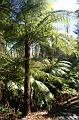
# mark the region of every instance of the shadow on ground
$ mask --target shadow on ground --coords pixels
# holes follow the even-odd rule
[[[45,118],[51,118],[57,120],[79,120],[79,102],[75,103],[72,103],[74,104],[67,106],[69,107],[66,106],[61,108],[57,107],[51,109],[48,113],[49,114],[44,115]]]

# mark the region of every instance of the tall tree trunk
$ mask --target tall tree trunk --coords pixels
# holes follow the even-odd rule
[[[25,116],[30,113],[31,109],[30,108],[30,37],[26,37],[25,40],[25,74],[24,87],[24,106],[23,115]]]

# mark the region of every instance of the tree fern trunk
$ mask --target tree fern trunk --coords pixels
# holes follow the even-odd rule
[[[26,37],[25,42],[25,74],[24,87],[24,106],[23,115],[25,116],[30,113],[31,109],[30,111],[30,38],[28,37]]]

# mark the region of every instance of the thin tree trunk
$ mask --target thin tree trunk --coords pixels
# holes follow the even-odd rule
[[[25,116],[30,113],[31,109],[30,108],[30,37],[26,37],[25,40],[25,74],[24,87],[24,106],[23,115]]]

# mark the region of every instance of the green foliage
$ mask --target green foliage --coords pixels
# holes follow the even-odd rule
[[[46,103],[47,104],[58,95],[58,93],[68,92],[69,93],[76,94],[77,91],[79,86],[79,66],[78,45],[76,39],[75,39],[57,31],[54,25],[54,23],[58,21],[58,23],[61,16],[63,16],[60,21],[64,21],[64,25],[68,23],[67,19],[62,15],[60,15],[60,13],[48,10],[48,6],[46,2],[41,0],[42,1],[36,0],[30,0],[22,11],[22,12],[18,13],[15,20],[9,17],[10,13],[9,11],[9,14],[5,12],[3,13],[4,10],[9,8],[4,8],[7,6],[1,6],[8,1],[2,0],[0,2],[0,9],[3,9],[0,13],[0,65],[0,79],[4,81],[8,88],[8,90],[12,91],[14,94],[18,94],[17,90],[20,90],[23,85],[25,75],[24,74],[24,49],[25,39],[29,37],[30,39],[30,46],[34,45],[33,47],[35,48],[36,43],[37,44],[39,45],[39,53],[38,58],[34,55],[31,60],[30,62],[30,66],[31,80],[30,78],[32,92],[31,95],[34,95],[34,91],[35,92],[35,96],[37,100],[37,105],[41,107],[42,106]],[[2,111],[10,111],[6,109],[5,109]],[[37,52],[33,49],[32,53],[33,52]],[[76,56],[76,59],[74,59],[74,56]],[[13,55],[15,53],[16,57]],[[17,86],[16,88],[14,87]]]
[[[48,88],[43,82],[36,80],[32,77],[31,80],[31,85],[32,89],[35,93],[35,94],[37,101],[37,105],[41,107],[43,107],[44,103],[45,105],[44,101],[44,99],[47,105],[53,98],[53,95],[52,94]]]
[[[9,118],[10,113],[12,116],[13,114],[13,118],[20,118],[22,115],[23,114],[19,111],[18,110],[15,114],[15,111],[11,108],[9,107],[11,106],[0,106],[0,115],[3,115],[5,120],[5,116],[8,120]]]
[[[58,61],[60,62],[56,63],[57,64],[53,66],[52,74],[59,76],[67,75],[70,71],[71,65],[72,64],[68,61]]]

